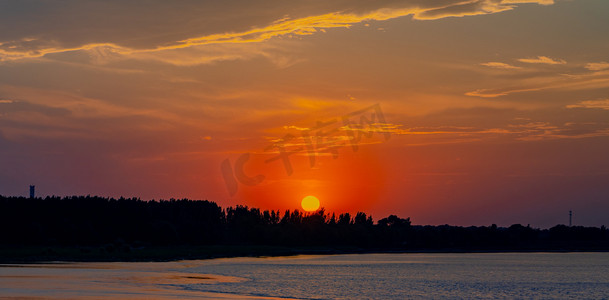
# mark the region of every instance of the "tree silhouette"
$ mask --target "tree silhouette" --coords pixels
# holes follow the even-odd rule
[[[222,208],[213,202],[202,200],[175,199],[155,201],[145,201],[135,198],[109,198],[85,196],[33,198],[0,196],[0,246],[102,246],[109,251],[145,246],[210,245],[250,245],[350,247],[380,251],[389,250],[414,251],[431,249],[443,250],[609,250],[609,230],[604,228],[558,225],[549,229],[538,229],[516,224],[506,228],[495,225],[465,227],[444,225],[436,226],[412,225],[410,218],[403,218],[393,215],[381,219],[375,224],[372,217],[363,212],[357,212],[353,218],[350,213],[330,214],[323,209],[308,214],[297,210],[283,212],[240,206]]]

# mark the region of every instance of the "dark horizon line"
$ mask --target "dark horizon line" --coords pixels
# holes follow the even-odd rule
[[[228,208],[244,207],[250,209],[257,209],[262,212],[267,211],[272,211],[282,213],[282,210],[267,209],[263,210],[261,208],[245,205],[237,204],[233,206],[227,206],[226,208],[222,208],[216,201],[207,199],[174,198],[162,199],[164,198],[143,200],[139,197],[129,197],[121,196],[117,198],[110,196],[101,196],[88,194],[86,195],[71,195],[61,196],[55,195],[37,196],[33,198],[43,200],[49,198],[57,198],[61,199],[72,198],[100,198],[108,200],[113,200],[117,201],[122,200],[133,200],[147,202],[178,201],[205,201],[213,203],[217,205],[224,210]],[[523,226],[522,223],[512,223],[511,225],[499,226],[495,223],[491,223],[491,225],[452,225],[448,223],[439,223],[434,225],[430,224],[412,224],[412,226],[450,226],[467,228],[468,227],[487,227],[508,228],[511,226],[518,225]],[[323,206],[315,211],[306,211],[298,208],[292,209],[287,209],[283,210],[283,213],[296,211],[301,212],[306,215],[316,214],[321,211],[324,211],[327,215],[334,214],[339,216],[343,214],[347,214],[351,215],[351,211],[344,212],[328,211],[327,212]],[[563,225],[569,227],[598,228],[606,228],[604,224],[598,227],[596,226],[589,226],[558,223],[552,226],[544,228],[540,227],[531,227],[529,222],[526,227],[535,229],[544,230]],[[15,198],[32,199],[32,197],[20,196],[5,196],[0,193],[0,198]],[[357,210],[355,214],[360,213],[364,213],[368,216],[368,213]],[[569,210],[569,217],[571,218],[574,210]],[[390,214],[388,217],[379,219],[380,220],[385,219],[390,216],[394,216],[401,217],[396,215]],[[411,217],[410,216],[406,218],[410,221]],[[374,223],[378,224],[378,221]]]

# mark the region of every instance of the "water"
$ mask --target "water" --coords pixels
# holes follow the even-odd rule
[[[18,266],[0,266],[0,297],[88,298],[111,297],[130,299],[159,298],[172,299],[372,299],[453,299],[457,298],[480,299],[496,298],[503,299],[526,298],[544,299],[569,298],[609,299],[609,253],[486,253],[482,254],[370,254],[260,258],[239,258],[158,263],[84,263]]]

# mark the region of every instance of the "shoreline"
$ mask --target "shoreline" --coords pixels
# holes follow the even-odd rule
[[[225,258],[252,257],[273,257],[307,255],[373,254],[406,253],[533,253],[608,252],[609,249],[601,247],[590,247],[506,248],[440,248],[434,249],[430,248],[414,249],[383,248],[333,247],[302,247],[235,245],[185,246],[154,246],[133,248],[128,246],[118,247],[111,245],[104,246],[86,246],[82,247],[68,246],[6,246],[0,247],[0,264],[28,264],[51,263],[90,262],[163,262]]]

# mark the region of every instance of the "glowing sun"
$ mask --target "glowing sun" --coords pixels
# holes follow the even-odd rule
[[[316,211],[320,207],[320,203],[317,197],[310,195],[305,197],[301,200],[301,205],[304,210],[308,212]]]

